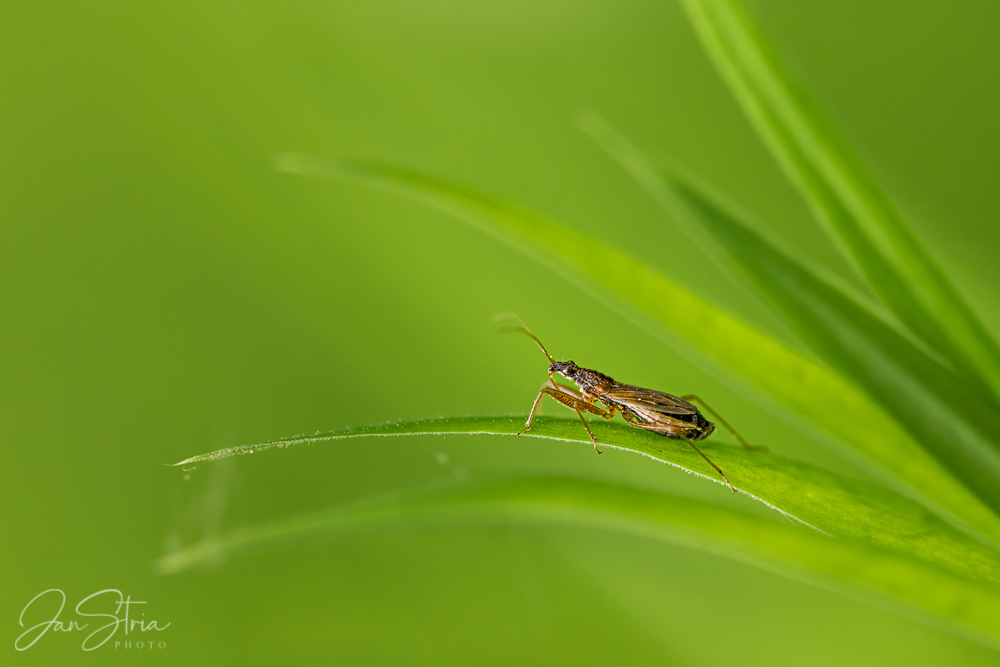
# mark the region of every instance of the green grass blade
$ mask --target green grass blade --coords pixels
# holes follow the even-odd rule
[[[795,415],[796,424],[811,423],[903,485],[907,492],[956,522],[963,522],[994,542],[1000,544],[1000,519],[950,472],[933,458],[862,392],[830,370],[811,361],[673,283],[654,270],[599,241],[529,212],[462,187],[399,168],[359,161],[329,160],[286,154],[278,157],[277,166],[282,171],[361,183],[411,197],[445,211],[525,253],[631,318],[636,316],[671,345],[704,362],[714,372],[751,382],[791,410],[782,416]]]
[[[819,277],[804,265],[766,240],[719,198],[675,174],[661,175],[631,146],[591,120],[587,128],[637,178],[653,197],[695,238],[711,247],[710,256],[728,258],[727,266],[741,274],[819,356],[845,376],[855,381],[921,444],[994,510],[1000,510],[1000,414],[956,375],[834,285]]]
[[[769,453],[750,452],[741,447],[708,440],[697,444],[725,473],[739,491],[795,521],[829,535],[882,548],[897,549],[967,576],[1000,584],[1000,554],[961,533],[919,505],[890,490]],[[186,466],[301,444],[369,437],[457,434],[515,436],[523,427],[523,417],[442,418],[389,424],[310,435],[224,449],[187,459],[175,465]],[[613,422],[594,421],[591,427],[602,446],[639,454],[722,484],[720,477],[689,445]],[[576,418],[538,418],[523,436],[579,443],[591,448],[591,440]]]
[[[394,495],[239,531],[165,555],[154,565],[161,574],[176,573],[245,553],[276,546],[286,547],[316,539],[398,522],[462,523],[495,520],[575,525],[630,533],[696,548],[758,566],[781,575],[851,595],[911,615],[917,610],[921,619],[972,640],[1000,648],[1000,589],[996,581],[907,553],[905,549],[886,547],[851,539],[835,539],[784,521],[704,502],[605,482],[557,478],[525,478],[492,480]]]
[[[687,11],[703,45],[749,117],[785,171],[876,292],[901,322],[945,357],[971,382],[989,387],[995,398],[1000,396],[1000,348],[918,242],[876,182],[824,114],[788,76],[738,0],[684,0]]]

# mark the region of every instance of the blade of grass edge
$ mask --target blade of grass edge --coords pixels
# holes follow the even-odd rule
[[[684,5],[704,48],[782,168],[873,289],[902,322],[952,362],[967,380],[990,390],[992,401],[1000,397],[1000,347],[912,234],[884,192],[864,168],[847,143],[814,102],[790,78],[739,0],[684,0]]]
[[[994,584],[985,584],[901,553],[847,540],[837,540],[781,521],[705,502],[604,482],[559,478],[519,477],[435,488],[364,501],[326,511],[242,530],[166,554],[153,565],[159,574],[173,574],[270,547],[287,546],[393,523],[439,526],[495,520],[579,526],[628,533],[702,550],[753,565],[800,582],[817,585],[911,617],[979,643],[1000,650],[1000,589]]]
[[[860,391],[833,372],[809,360],[666,279],[657,272],[598,241],[525,210],[495,200],[468,189],[407,170],[369,162],[323,159],[284,153],[276,158],[276,169],[286,172],[358,183],[390,191],[438,208],[524,253],[626,316],[715,375],[737,380],[738,388],[759,402],[761,396],[750,387],[757,386],[778,402],[764,404],[785,420],[853,456],[853,460],[963,528],[996,544],[1000,543],[1000,519]]]
[[[695,240],[707,248],[713,258],[725,257],[727,267],[744,277],[822,359],[866,390],[896,421],[994,510],[1000,510],[1000,415],[948,369],[837,288],[759,234],[754,224],[743,221],[749,218],[691,179],[654,168],[637,149],[604,125],[591,118],[585,128]]]
[[[699,446],[727,475],[741,493],[800,523],[827,535],[902,552],[966,576],[1000,585],[1000,554],[952,527],[920,505],[888,489],[773,454],[748,451],[739,446],[704,440]],[[356,428],[228,448],[187,459],[175,465],[186,466],[297,445],[370,437],[458,434],[516,436],[524,424],[522,416],[440,418]],[[598,421],[591,426],[603,447],[639,454],[723,485],[718,475],[689,445],[619,424]],[[538,417],[527,437],[593,445],[576,419]]]

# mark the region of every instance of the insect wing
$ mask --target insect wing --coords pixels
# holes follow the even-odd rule
[[[697,414],[698,410],[694,405],[678,397],[666,393],[630,385],[617,385],[613,390],[607,393],[606,397],[619,404],[642,412],[651,411],[664,414],[681,416]]]
[[[670,434],[675,433],[689,432],[692,427],[690,423],[663,413],[639,408],[623,407],[621,411],[623,416],[631,425],[645,428],[654,427],[649,430]]]

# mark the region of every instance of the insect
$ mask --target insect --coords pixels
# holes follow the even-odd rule
[[[525,425],[518,435],[530,429],[533,418],[544,396],[548,395],[563,405],[576,411],[594,444],[597,453],[601,453],[597,440],[583,415],[585,411],[609,419],[619,412],[628,424],[666,437],[685,441],[714,468],[735,494],[735,488],[720,468],[705,455],[694,443],[708,437],[715,429],[715,425],[704,417],[692,401],[699,403],[709,413],[747,450],[760,451],[767,448],[749,445],[715,410],[696,395],[675,396],[658,391],[621,383],[598,371],[581,367],[572,361],[556,361],[540,341],[515,313],[497,315],[497,319],[514,319],[520,326],[520,331],[531,337],[550,362],[548,370],[549,380],[544,383],[534,402]],[[554,379],[555,373],[573,381],[578,389],[557,383]]]

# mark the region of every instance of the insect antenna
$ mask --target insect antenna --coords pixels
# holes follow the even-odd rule
[[[556,362],[541,342],[526,325],[516,313],[510,312],[504,312],[494,315],[494,321],[501,321],[507,319],[512,319],[518,324],[520,328],[508,328],[507,331],[512,331],[524,333],[534,340],[538,347],[545,355],[549,360],[551,364]]]

